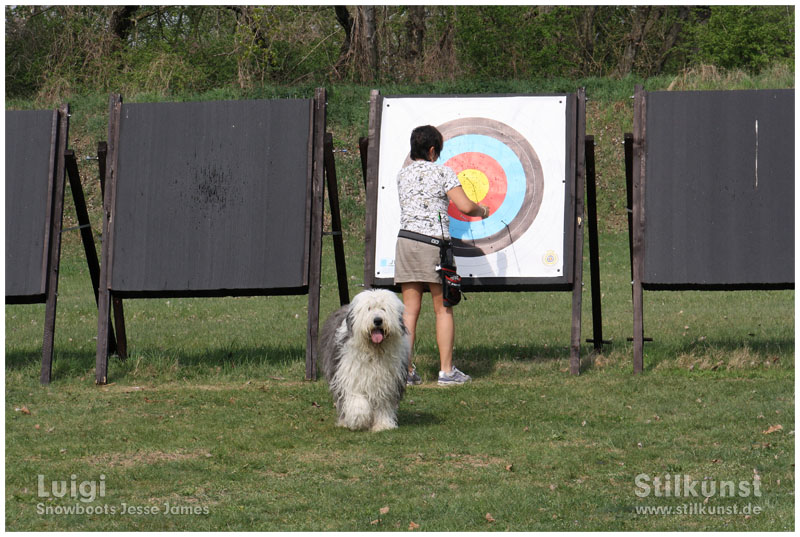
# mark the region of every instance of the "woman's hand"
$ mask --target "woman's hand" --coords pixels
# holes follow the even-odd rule
[[[483,219],[488,218],[490,214],[490,210],[488,206],[484,204],[478,204],[469,199],[469,198],[464,191],[462,186],[458,186],[446,192],[448,197],[461,212],[468,216],[479,217]]]

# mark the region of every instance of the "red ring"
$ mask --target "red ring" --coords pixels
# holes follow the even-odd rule
[[[489,189],[486,195],[480,203],[489,206],[490,214],[495,212],[502,204],[507,192],[507,180],[505,172],[498,162],[487,154],[476,152],[464,152],[449,159],[445,164],[457,174],[464,170],[471,169],[479,170],[486,175],[489,185]],[[481,217],[471,217],[464,214],[456,208],[451,201],[448,208],[449,216],[465,222],[480,221]]]

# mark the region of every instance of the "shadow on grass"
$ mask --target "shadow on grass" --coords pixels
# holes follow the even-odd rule
[[[397,417],[398,419],[398,425],[401,427],[423,427],[435,425],[441,423],[441,419],[436,415],[426,412],[417,412],[412,409],[403,408],[403,403],[401,402],[401,407],[398,411]]]
[[[454,365],[458,368],[474,378],[487,377],[494,373],[498,362],[503,361],[530,362],[546,363],[569,358],[569,348],[543,344],[537,345],[525,345],[503,344],[501,345],[482,345],[458,348],[454,352]],[[432,378],[437,378],[439,369],[438,356],[438,349],[428,349],[428,353],[437,357],[434,364],[425,364],[424,371]]]
[[[698,352],[712,352],[716,351],[727,352],[734,352],[740,350],[746,350],[752,354],[762,356],[772,356],[776,354],[791,353],[794,348],[794,338],[787,337],[771,339],[743,334],[739,337],[735,337],[695,339],[691,341],[685,342],[678,346],[679,352],[685,353]]]
[[[707,358],[724,362],[728,366],[735,368],[744,368],[760,365],[767,361],[774,363],[781,362],[784,367],[793,368],[794,364],[793,356],[795,343],[794,338],[785,337],[772,339],[743,334],[741,337],[709,338],[693,338],[688,341],[660,341],[657,335],[653,336],[654,341],[645,343],[645,358],[644,370],[654,370],[659,364],[685,356],[696,358]]]
[[[215,348],[211,347],[203,350],[167,349],[148,347],[132,349],[127,360],[123,361],[115,355],[109,357],[109,382],[121,381],[133,374],[156,378],[169,378],[196,377],[220,372],[235,373],[237,369],[273,369],[305,362],[305,345],[286,346],[242,347],[226,345]],[[569,358],[569,351],[565,348],[536,345],[524,346],[508,344],[496,346],[474,346],[456,350],[456,366],[475,378],[487,377],[494,372],[498,361],[545,362]],[[56,349],[53,365],[53,380],[84,376],[95,368],[95,355],[92,351],[60,350]],[[41,350],[37,349],[11,350],[6,354],[6,370],[39,370],[41,361]],[[438,374],[438,358],[435,365],[425,365],[421,368],[429,373],[429,378],[436,378]]]
[[[125,361],[115,355],[109,356],[109,381],[113,382],[124,379],[135,373],[140,373],[150,377],[160,377],[167,378],[171,375],[177,378],[184,377],[189,373],[193,377],[220,371],[233,372],[244,367],[250,370],[262,368],[266,370],[305,361],[305,346],[293,346],[244,348],[227,346],[196,351],[145,348],[133,350]],[[95,355],[92,351],[56,350],[52,367],[52,376],[53,380],[85,376],[89,371],[93,373],[95,365]],[[41,366],[41,350],[29,350],[11,350],[6,353],[5,364],[7,370],[34,370],[38,372]]]

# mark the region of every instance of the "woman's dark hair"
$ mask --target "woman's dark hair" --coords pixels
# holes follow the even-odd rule
[[[434,147],[437,156],[440,154],[443,146],[443,138],[441,134],[435,127],[428,125],[415,128],[411,133],[410,144],[410,158],[413,160],[429,160],[429,148]]]

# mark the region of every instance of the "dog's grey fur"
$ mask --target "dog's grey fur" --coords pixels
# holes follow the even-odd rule
[[[331,392],[338,415],[338,425],[355,430],[367,430],[378,431],[397,427],[396,411],[405,391],[410,347],[408,332],[403,322],[403,304],[394,293],[386,290],[369,290],[358,294],[351,304],[342,307],[329,316],[322,328],[320,339],[320,355],[322,359],[322,367]]]

